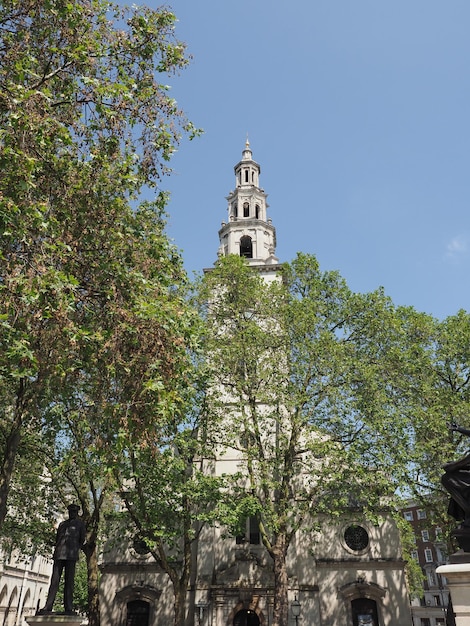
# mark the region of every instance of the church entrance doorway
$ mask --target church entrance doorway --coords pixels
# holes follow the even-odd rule
[[[374,600],[365,598],[359,598],[352,601],[353,626],[378,626],[379,622],[378,621],[377,605]]]
[[[149,626],[149,610],[150,606],[149,603],[141,600],[134,600],[127,603],[127,613],[126,626]]]
[[[260,626],[260,621],[258,615],[254,611],[250,610],[242,610],[237,612],[234,618],[233,622],[233,626]]]

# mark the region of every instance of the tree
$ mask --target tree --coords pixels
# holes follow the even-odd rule
[[[173,38],[175,17],[169,10],[120,9],[100,0],[86,0],[70,3],[54,0],[9,0],[0,7],[0,118],[1,122],[0,241],[1,268],[0,281],[0,385],[3,442],[0,469],[0,528],[4,521],[15,463],[24,432],[40,432],[41,407],[52,402],[62,382],[74,344],[85,337],[88,329],[76,326],[76,312],[93,309],[98,316],[116,292],[133,286],[127,275],[132,269],[120,249],[131,228],[138,234],[139,222],[132,223],[131,203],[144,185],[155,187],[182,131],[192,134],[193,129],[157,77],[177,71],[187,64],[183,45]],[[157,205],[161,209],[164,198],[159,191]]]
[[[377,515],[405,483],[410,460],[410,422],[407,411],[411,404],[409,360],[423,349],[416,328],[423,320],[411,310],[397,310],[381,290],[368,294],[352,293],[337,272],[321,272],[315,258],[300,253],[292,264],[283,266],[282,280],[267,283],[239,257],[224,257],[204,278],[200,295],[207,326],[205,342],[210,378],[208,393],[208,435],[218,452],[236,449],[245,470],[233,477],[229,501],[218,509],[222,520],[237,533],[247,515],[257,516],[262,542],[272,559],[274,586],[274,626],[285,626],[288,622],[286,555],[293,536],[303,526],[311,526],[322,515],[335,517],[360,507],[365,515]]]
[[[6,520],[8,505],[20,491],[19,461],[34,440],[39,460],[49,451],[71,481],[63,494],[79,496],[89,522],[98,523],[97,510],[88,508],[97,487],[96,476],[105,467],[103,450],[116,443],[121,423],[128,421],[140,446],[160,418],[179,402],[171,381],[187,364],[186,341],[190,341],[187,307],[178,287],[185,279],[179,255],[170,244],[164,230],[164,206],[167,200],[159,185],[160,178],[169,171],[168,162],[182,133],[191,137],[196,132],[170,96],[163,81],[188,63],[184,45],[174,38],[175,17],[168,9],[120,8],[101,0],[78,0],[72,3],[59,0],[8,0],[0,8],[0,276],[0,531]],[[155,200],[136,206],[142,188],[154,189]],[[95,571],[96,546],[90,541],[87,555],[89,574]],[[89,623],[99,618],[95,604]]]
[[[98,541],[103,507],[120,486],[120,468],[124,457],[131,458],[157,446],[171,425],[176,431],[181,410],[186,404],[185,394],[192,368],[189,347],[193,342],[193,313],[184,300],[184,276],[180,259],[167,239],[161,222],[152,206],[143,205],[128,215],[126,224],[121,224],[122,243],[114,260],[108,250],[108,268],[115,264],[115,272],[122,274],[123,286],[116,279],[110,284],[112,296],[99,301],[84,302],[72,318],[75,340],[68,354],[68,369],[62,372],[62,391],[44,410],[43,436],[52,451],[50,475],[63,494],[63,500],[73,497],[80,502],[87,525],[87,540],[85,548],[89,575],[89,623],[98,623]],[[96,271],[90,280],[95,281],[97,291],[105,281]]]
[[[172,432],[160,440],[160,445],[137,450],[131,446],[125,452],[118,477],[121,482],[126,512],[123,520],[130,519],[136,537],[143,542],[154,559],[170,579],[174,597],[174,626],[183,626],[186,622],[186,612],[190,578],[195,560],[195,546],[204,525],[214,519],[214,509],[220,498],[220,491],[224,481],[208,472],[204,441],[198,427],[187,423],[184,427],[182,419],[177,432]]]
[[[444,464],[465,454],[468,447],[468,440],[451,432],[449,426],[454,422],[469,429],[470,397],[470,315],[462,309],[454,315],[442,320],[431,320],[427,327],[421,327],[421,333],[427,338],[425,359],[421,360],[420,374],[414,377],[413,402],[414,410],[410,413],[413,436],[414,463],[409,464],[409,494],[425,509],[435,525],[440,527],[449,552],[453,551],[457,548],[450,532],[455,529],[456,522],[447,515],[449,496],[440,482]]]

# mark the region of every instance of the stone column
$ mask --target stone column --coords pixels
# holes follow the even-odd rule
[[[437,574],[446,577],[452,601],[452,605],[455,616],[456,626],[470,626],[470,553],[461,551],[451,556],[449,564],[440,566],[436,570]]]
[[[215,596],[215,607],[214,605],[215,613],[215,621],[213,622],[214,626],[223,626],[225,623],[224,615],[225,601],[225,594],[219,592]]]

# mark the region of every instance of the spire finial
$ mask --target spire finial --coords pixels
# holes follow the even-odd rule
[[[242,155],[242,160],[251,160],[252,158],[252,153],[248,136],[248,133],[247,133],[245,145]]]

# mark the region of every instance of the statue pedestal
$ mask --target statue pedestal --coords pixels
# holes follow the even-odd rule
[[[26,617],[25,619],[29,626],[80,626],[84,620],[83,616],[73,615],[63,615],[51,613],[47,614]]]
[[[470,553],[461,551],[452,556],[449,564],[438,567],[436,571],[439,574],[446,577],[451,597],[453,610],[455,615],[456,626],[470,626]]]

